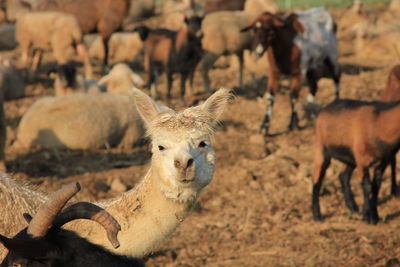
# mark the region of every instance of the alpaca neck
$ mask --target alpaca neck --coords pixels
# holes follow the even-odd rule
[[[195,202],[195,198],[190,201],[182,202],[167,198],[160,188],[157,177],[158,173],[154,168],[150,168],[144,179],[137,187],[110,201],[98,204],[103,207],[115,217],[120,224],[122,229],[118,236],[121,246],[117,249],[113,249],[106,238],[105,230],[100,230],[100,227],[90,221],[86,225],[82,226],[82,222],[75,225],[71,222],[72,229],[93,242],[104,246],[116,253],[132,256],[142,256],[150,252],[170,236],[179,225],[189,214]]]

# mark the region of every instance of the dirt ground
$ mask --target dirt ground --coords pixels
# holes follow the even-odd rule
[[[313,222],[310,209],[311,173],[312,168],[314,133],[313,123],[304,119],[300,121],[301,129],[288,133],[284,133],[289,122],[289,100],[286,81],[282,81],[283,89],[276,102],[271,131],[276,136],[264,138],[257,132],[265,109],[266,101],[261,98],[265,90],[265,76],[258,76],[257,86],[252,82],[250,71],[245,71],[246,88],[236,90],[237,98],[226,110],[214,140],[217,158],[217,164],[213,182],[204,190],[194,211],[167,243],[146,258],[146,265],[151,266],[400,266],[400,199],[390,197],[388,176],[384,181],[380,194],[379,210],[381,221],[376,225],[368,225],[362,222],[360,214],[352,214],[347,210],[337,177],[342,167],[341,163],[333,162],[327,173],[321,198],[321,207],[326,219],[322,222]],[[79,180],[84,187],[78,198],[89,200],[96,200],[113,197],[135,186],[147,170],[151,155],[147,146],[122,151],[117,149],[86,151],[54,151],[36,150],[24,155],[11,148],[19,120],[28,107],[36,100],[45,95],[53,95],[49,81],[43,80],[28,87],[28,97],[5,103],[7,121],[8,141],[6,154],[8,170],[13,177],[28,180],[46,191],[54,191],[63,184]],[[349,49],[353,46],[353,40],[339,39],[341,53],[340,60],[343,69],[341,97],[369,100],[376,99],[386,80],[388,70],[400,60],[396,54],[355,56]],[[222,86],[232,88],[237,87],[237,70],[233,68],[212,70],[212,80],[215,88]],[[319,82],[317,100],[321,105],[330,102],[333,98],[334,87],[331,80],[324,79]],[[360,179],[355,172],[352,183],[358,205],[362,203]],[[196,100],[207,97],[202,93],[202,82],[198,73],[195,82]],[[308,93],[308,88],[303,86],[298,110]],[[336,17],[341,14],[342,10],[333,10]],[[174,92],[178,93],[178,82],[175,82]]]

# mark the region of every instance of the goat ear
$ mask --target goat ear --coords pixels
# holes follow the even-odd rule
[[[225,88],[221,88],[208,98],[205,103],[199,106],[204,110],[208,111],[211,115],[214,120],[218,120],[222,114],[225,108],[229,101],[231,101],[234,97],[234,96],[231,90]]]
[[[294,29],[298,32],[300,33],[304,33],[305,31],[305,29],[302,23],[299,21],[298,16],[297,14],[292,14],[288,16],[286,20],[289,24],[291,24]]]
[[[160,112],[156,104],[153,99],[140,90],[136,88],[131,88],[130,91],[134,97],[137,109],[142,119],[145,121],[146,125],[150,124],[157,116]]]

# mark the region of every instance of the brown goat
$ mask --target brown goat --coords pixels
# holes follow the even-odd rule
[[[254,44],[256,55],[261,58],[265,51],[270,66],[267,93],[266,93],[269,103],[261,128],[266,134],[268,131],[275,97],[279,84],[279,79],[282,74],[291,76],[290,94],[291,100],[291,118],[289,126],[289,130],[297,127],[298,119],[295,109],[295,105],[300,91],[302,78],[306,77],[310,87],[310,92],[309,99],[312,101],[316,93],[318,80],[326,75],[330,75],[334,80],[336,88],[336,97],[339,97],[339,87],[340,73],[339,66],[337,62],[337,46],[335,32],[336,27],[332,17],[324,8],[316,8],[308,10],[294,13],[283,19],[276,15],[266,12],[259,16],[256,20],[246,27],[241,30],[243,32],[252,29],[255,31],[255,37]]]
[[[196,67],[201,58],[202,51],[201,46],[201,37],[202,39],[201,27],[202,17],[194,16],[189,18],[185,18],[185,26],[178,31],[173,31],[166,29],[158,29],[152,30],[143,25],[134,30],[139,32],[141,38],[144,42],[144,52],[145,68],[148,74],[148,84],[153,98],[157,98],[158,94],[155,84],[158,73],[164,68],[167,75],[167,99],[171,99],[171,91],[174,73],[180,73],[181,77],[181,89],[180,94],[181,100],[184,100],[185,92],[185,86],[187,78],[190,77],[192,82],[193,75]]]
[[[344,100],[337,100],[326,106],[319,114],[316,124],[316,149],[314,161],[312,199],[312,209],[314,220],[321,220],[319,201],[319,193],[326,170],[330,166],[331,157],[346,164],[346,168],[339,176],[347,207],[354,213],[358,210],[350,186],[350,177],[355,168],[362,177],[362,185],[364,198],[363,219],[369,223],[377,223],[379,219],[377,208],[378,195],[383,173],[385,169],[400,148],[400,101],[394,102],[367,102],[348,99]],[[374,167],[374,176],[371,182],[369,168]]]
[[[130,0],[92,0],[88,1],[74,0],[45,0],[34,9],[40,11],[59,11],[69,13],[76,17],[81,27],[83,33],[98,32],[102,39],[104,44],[105,50],[104,64],[108,66],[108,41],[112,33],[118,30],[121,26],[125,16],[126,16],[130,7]]]
[[[204,8],[208,13],[217,11],[221,11],[225,10],[230,11],[238,10],[242,10],[244,9],[245,1],[247,0],[209,0],[205,3]]]

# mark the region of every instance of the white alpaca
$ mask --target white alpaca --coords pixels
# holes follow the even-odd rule
[[[170,236],[179,225],[190,213],[202,189],[211,182],[213,176],[215,163],[215,156],[211,141],[218,119],[232,95],[227,89],[220,89],[202,104],[179,112],[171,110],[160,110],[150,97],[139,90],[133,89],[137,107],[152,140],[152,151],[153,155],[150,169],[138,186],[116,198],[103,202],[97,203],[114,216],[121,225],[122,229],[118,236],[121,246],[117,249],[112,248],[99,225],[94,224],[90,221],[67,224],[65,227],[74,231],[93,242],[104,246],[116,253],[132,256],[142,256],[152,251]],[[22,187],[16,190],[14,182],[6,177],[0,177],[0,189],[5,195],[5,204],[0,205],[0,213],[4,215],[7,229],[0,229],[3,234],[12,227],[15,232],[24,226],[15,214],[29,211],[25,209],[26,202],[34,203],[35,208],[47,198],[33,191],[27,194]],[[13,203],[12,214],[8,209],[11,201]],[[14,195],[6,195],[14,191]]]

